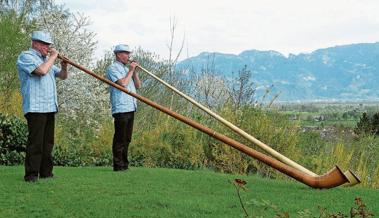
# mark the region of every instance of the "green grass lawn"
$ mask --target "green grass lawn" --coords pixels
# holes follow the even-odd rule
[[[23,178],[23,166],[14,167],[0,166],[0,217],[119,217],[232,217],[244,217],[234,186],[229,182],[239,177],[247,182],[247,192],[241,192],[244,203],[254,199],[260,202],[268,201],[280,208],[279,212],[289,212],[290,217],[299,217],[297,213],[308,209],[315,217],[319,217],[319,211],[318,206],[327,208],[330,213],[342,212],[348,214],[354,203],[354,197],[360,197],[370,210],[374,212],[375,216],[379,216],[379,190],[356,187],[352,188],[338,188],[327,190],[315,190],[297,182],[273,180],[252,176],[229,175],[207,171],[192,171],[169,169],[133,168],[127,172],[113,172],[110,167],[87,167],[83,168],[55,167],[54,172],[57,178],[40,180],[36,183],[24,183]],[[265,211],[255,204],[246,206],[249,212],[258,215],[262,211],[262,217],[275,217],[275,211],[269,209]]]

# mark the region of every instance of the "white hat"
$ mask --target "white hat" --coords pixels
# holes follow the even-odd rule
[[[114,53],[121,52],[132,52],[128,45],[124,44],[118,44],[120,45],[116,45],[114,51]]]
[[[42,31],[34,31],[31,38],[32,40],[41,41],[49,44],[53,44],[53,41],[51,37],[50,33]]]

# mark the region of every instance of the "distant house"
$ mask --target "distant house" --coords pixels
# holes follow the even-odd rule
[[[298,120],[299,119],[297,115],[296,114],[292,114],[294,115],[289,116],[289,120]]]
[[[324,121],[325,120],[325,116],[323,115],[316,115],[318,116],[313,116],[313,120],[317,122]]]

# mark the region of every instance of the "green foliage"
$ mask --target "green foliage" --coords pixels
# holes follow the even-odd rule
[[[62,166],[98,166],[111,165],[112,161],[111,142],[104,140],[104,135],[102,134],[109,132],[108,123],[104,123],[102,127],[97,129],[90,128],[78,129],[79,127],[73,122],[65,122],[63,126],[59,122],[56,134],[56,141],[57,143],[54,148],[54,164]]]
[[[376,113],[372,116],[371,121],[372,126],[373,130],[373,133],[377,135],[379,135],[379,112],[377,113]]]
[[[355,146],[351,146],[353,154],[351,156],[351,168],[356,170],[358,174],[363,180],[363,185],[371,187],[378,187],[379,173],[378,175],[379,161],[378,157],[379,155],[379,138],[372,136],[365,136],[353,141],[354,145]]]
[[[379,138],[370,135],[350,140],[335,142],[331,142],[319,141],[320,150],[312,156],[309,156],[305,159],[308,166],[316,172],[323,173],[329,170],[332,166],[337,165],[343,169],[350,169],[360,178],[363,186],[372,187],[378,187],[378,182],[379,176],[378,171],[379,167],[379,159],[377,158],[379,154]]]
[[[18,17],[23,20],[30,22],[42,15],[41,14],[41,10],[50,8],[53,4],[54,0],[0,0],[0,5],[1,7],[0,12],[9,12],[16,13]]]
[[[319,105],[313,104],[311,108],[301,108],[306,112],[318,107],[318,116],[322,115],[327,119],[331,118],[333,113],[337,117],[347,117],[346,119],[350,119],[349,117],[357,117],[356,114],[362,114],[360,122],[355,121],[353,125],[336,125],[344,123],[344,119],[334,123],[326,122],[319,122],[315,120],[305,123],[301,122],[302,118],[302,114],[296,114],[294,111],[288,114],[296,124],[300,122],[302,131],[298,133],[298,141],[297,146],[302,156],[299,163],[314,172],[321,174],[329,170],[336,164],[344,170],[349,169],[353,171],[362,181],[361,186],[378,187],[379,171],[379,162],[377,157],[379,150],[379,139],[375,136],[372,123],[377,110],[377,104],[372,103],[367,105],[359,104],[335,104],[321,104]]]
[[[371,120],[367,114],[368,113],[363,113],[361,118],[360,119],[357,123],[355,129],[354,127],[354,132],[359,135],[366,134],[372,134],[374,130],[372,121]]]
[[[291,120],[299,121],[302,126],[322,126],[338,125],[350,128],[354,128],[359,119],[364,112],[371,114],[377,110],[377,103],[373,102],[374,103],[334,103],[328,102],[326,103],[306,103],[296,104],[298,103],[290,104],[281,104],[275,105],[280,112],[288,114],[291,116]]]
[[[299,128],[296,124],[288,122],[288,118],[285,116],[274,111],[270,112],[262,109],[244,107],[240,116],[236,123],[240,123],[241,128],[252,135],[256,138],[282,154],[291,158],[291,159],[296,161],[300,159],[301,155],[300,151],[297,149],[298,137],[298,132]],[[253,165],[250,168],[256,169],[259,174],[275,178],[281,177],[281,175],[277,173],[277,171],[258,161],[252,160]],[[248,145],[253,143],[247,143],[246,140],[241,139],[241,141]],[[252,148],[256,148],[254,144]],[[262,149],[257,148],[260,151]]]
[[[0,165],[13,165],[22,163],[24,159],[24,155],[23,151],[25,151],[27,140],[27,133],[28,131],[26,123],[20,119],[14,116],[10,116],[0,113]]]
[[[97,152],[90,147],[80,146],[70,146],[68,147],[56,145],[54,149],[54,165],[63,166],[107,166],[111,165],[112,161],[112,153],[108,151]]]
[[[25,30],[22,20],[17,17],[15,13],[8,12],[10,13],[0,13],[0,39],[1,43],[0,50],[0,91],[2,98],[6,99],[10,99],[12,93],[19,88],[18,76],[16,66],[16,61],[20,51],[25,50],[27,47],[29,42],[28,39],[28,35]],[[0,107],[7,107],[11,106],[8,100],[0,101]]]
[[[135,166],[160,167],[187,169],[197,169],[203,167],[204,157],[201,141],[198,140],[198,133],[176,121],[163,119],[159,126],[148,131],[144,131],[135,135],[134,138],[134,143],[130,146],[131,164]]]
[[[256,85],[252,82],[251,77],[252,77],[252,73],[248,68],[246,64],[242,69],[238,71],[238,75],[236,78],[237,82],[232,82],[230,89],[230,100],[234,110],[237,110],[247,105],[252,105],[256,99],[255,92],[256,94]]]
[[[343,164],[335,160],[334,164],[332,161],[335,157],[331,155],[331,151],[335,145],[331,142],[327,142],[326,140],[322,138],[320,133],[315,131],[306,131],[302,132],[299,132],[298,137],[299,141],[298,142],[297,147],[302,155],[299,162],[303,166],[308,169],[312,169],[313,172],[319,172],[324,173],[324,170],[329,170],[329,168],[337,163],[338,165]],[[342,161],[348,161],[345,156],[338,154],[336,156],[341,156]],[[330,157],[330,162],[326,163],[325,159],[329,160],[328,157]]]

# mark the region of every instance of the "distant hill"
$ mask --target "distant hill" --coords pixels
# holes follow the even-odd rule
[[[295,55],[291,54],[287,57],[276,51],[268,51],[250,50],[244,51],[238,55],[217,53],[204,52],[195,57],[188,58],[177,64],[178,69],[191,69],[195,72],[199,72],[206,67],[211,68],[222,76],[231,78],[236,75],[238,71],[246,65],[251,72],[253,81],[259,86],[265,86],[274,85],[276,92],[281,92],[279,100],[284,101],[306,101],[323,100],[346,101],[379,100],[379,42],[375,43],[364,43],[339,46],[322,49],[317,50],[311,53]]]

